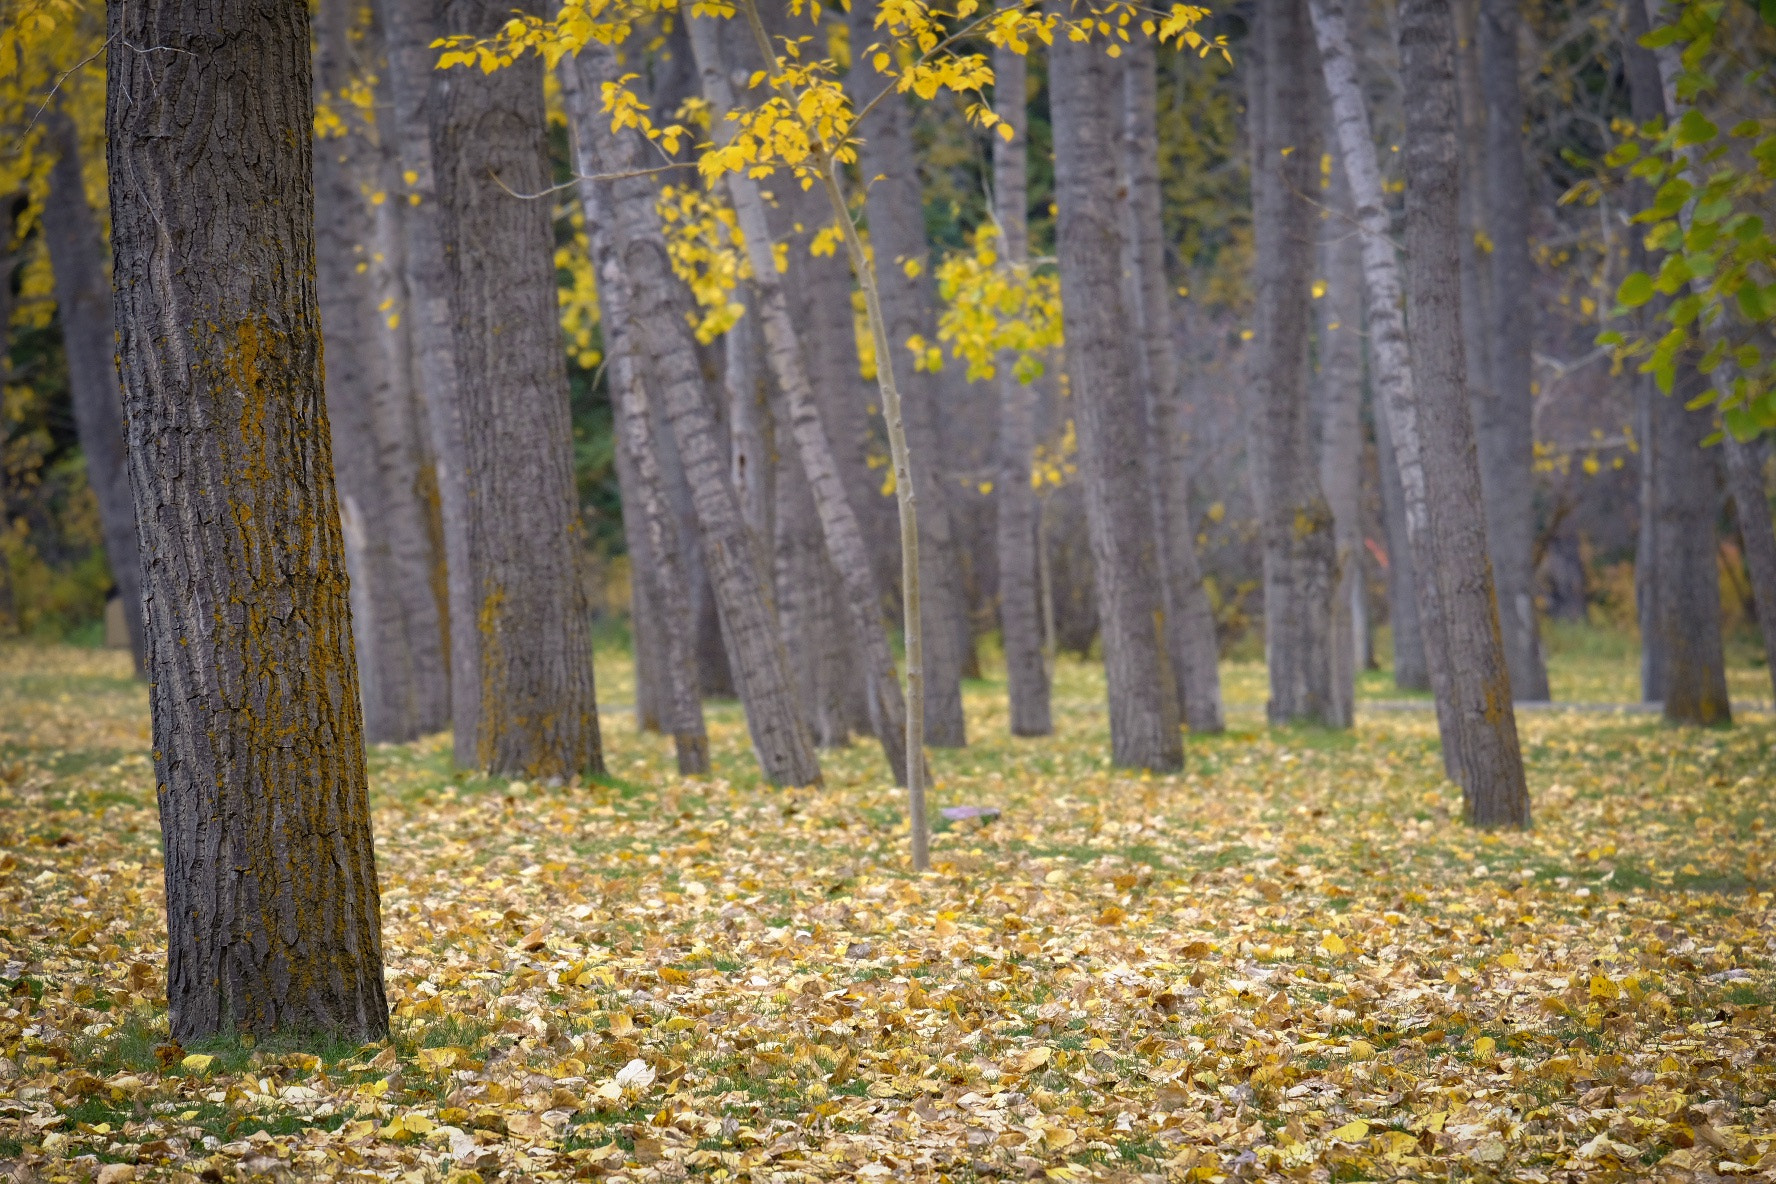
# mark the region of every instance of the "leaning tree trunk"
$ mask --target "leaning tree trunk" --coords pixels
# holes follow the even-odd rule
[[[1120,131],[1121,80],[1103,46],[1056,38],[1048,63],[1054,132],[1057,247],[1081,471],[1096,578],[1109,697],[1113,764],[1124,767],[1174,771],[1183,765],[1178,708],[1166,642],[1161,568],[1146,446],[1146,421],[1127,344],[1129,318],[1121,275],[1121,233],[1115,171],[1104,167],[1103,154]]]
[[[1410,579],[1411,596],[1395,595],[1394,609],[1412,605],[1415,629],[1437,711],[1446,773],[1454,780],[1462,766],[1458,753],[1464,734],[1456,719],[1444,604],[1428,517],[1426,459],[1420,398],[1415,388],[1407,341],[1401,278],[1370,122],[1344,16],[1343,0],[1312,0],[1312,15],[1335,129],[1361,233],[1367,323],[1378,401],[1384,414],[1377,416],[1385,465],[1391,460],[1397,486],[1384,474],[1384,488],[1398,488],[1402,539],[1389,538],[1397,557],[1396,580]]]
[[[902,694],[881,613],[881,600],[855,513],[846,498],[832,449],[808,380],[798,333],[793,323],[774,258],[767,212],[757,182],[742,173],[729,173],[725,178],[752,268],[755,305],[761,318],[771,372],[782,393],[790,432],[811,491],[829,557],[843,585],[846,602],[870,685],[875,730],[898,784],[907,784],[910,760],[925,763],[917,728],[907,729],[907,700]],[[734,127],[724,117],[734,108],[713,17],[688,18],[690,37],[719,138]],[[916,633],[909,636],[909,679],[916,677],[919,658]],[[917,607],[918,584],[915,578],[906,589],[910,608]]]
[[[914,335],[935,343],[937,299],[925,230],[918,158],[912,138],[912,112],[906,97],[891,92],[861,124],[858,164],[866,183],[866,212],[880,279],[880,299],[894,356],[877,364],[893,364],[904,376],[905,427],[910,452],[922,461],[913,470],[918,510],[927,743],[937,747],[960,747],[967,743],[960,688],[967,629],[957,550],[948,498],[940,478],[939,406],[942,375],[910,369],[902,348]],[[855,51],[846,84],[855,105],[861,106],[896,81],[875,68],[873,55],[863,51],[882,37],[875,29],[878,0],[855,0],[850,9],[850,41]]]
[[[804,725],[759,558],[731,483],[684,311],[679,282],[672,272],[657,209],[658,181],[638,170],[646,168],[642,139],[633,129],[617,132],[597,111],[594,96],[622,74],[614,50],[595,41],[587,44],[570,62],[575,85],[565,89],[579,161],[587,175],[622,174],[606,180],[581,183],[607,186],[613,243],[621,274],[628,278],[627,304],[637,343],[647,348],[650,386],[662,405],[691,494],[703,552],[736,661],[734,672],[760,768],[772,785],[816,785],[822,780],[818,761]]]
[[[1423,452],[1428,527],[1444,620],[1452,714],[1461,736],[1456,752],[1466,820],[1477,826],[1528,826],[1530,813],[1483,518],[1471,512],[1481,496],[1479,467],[1466,389],[1459,302],[1459,167],[1456,138],[1456,97],[1453,70],[1454,24],[1448,0],[1402,0],[1400,26],[1403,84],[1409,96],[1405,133],[1407,284],[1412,313],[1409,338],[1423,424]]]
[[[306,6],[271,1],[144,0],[110,7],[107,114],[116,330],[143,577],[149,684],[167,889],[169,1024],[174,1039],[187,1040],[234,1031],[308,1030],[370,1041],[387,1035],[378,896],[343,555],[323,394],[313,235],[309,29]]]
[[[1260,51],[1248,60],[1264,91],[1250,108],[1253,127],[1257,309],[1250,425],[1254,480],[1261,516],[1266,654],[1270,680],[1269,719],[1274,723],[1309,721],[1347,727],[1332,680],[1332,603],[1336,555],[1333,515],[1321,489],[1310,402],[1310,300],[1318,210],[1319,121],[1312,107],[1313,44],[1305,0],[1280,0],[1259,10]]]
[[[448,560],[469,564],[468,596],[451,602],[453,641],[473,632],[479,649],[476,711],[456,728],[472,730],[474,766],[491,774],[560,781],[603,768],[594,692],[588,610],[577,564],[583,540],[576,502],[565,358],[559,331],[550,208],[513,195],[543,191],[550,184],[541,60],[529,56],[489,75],[473,69],[444,70],[432,122],[438,210],[443,229],[457,372],[455,419],[462,429],[459,453],[438,447],[440,465],[463,472],[468,492],[467,553]],[[504,23],[511,10],[499,0],[451,0],[444,8],[443,32],[490,35]]]
[[[402,742],[448,727],[448,687],[439,599],[432,584],[437,561],[423,493],[421,452],[401,285],[391,281],[386,252],[374,249],[381,239],[398,252],[397,235],[376,224],[386,210],[371,205],[367,195],[383,189],[385,162],[373,126],[358,118],[341,93],[360,76],[350,56],[352,8],[341,0],[324,0],[316,14],[316,100],[334,105],[346,126],[343,134],[316,142],[317,281],[326,347],[326,384],[353,610],[353,630],[368,741]],[[392,213],[400,204],[386,199],[380,206]]]
[[[1328,196],[1332,214],[1321,223],[1320,255],[1328,290],[1318,302],[1319,400],[1321,431],[1319,464],[1322,485],[1333,514],[1336,549],[1334,590],[1332,601],[1332,684],[1336,717],[1348,722],[1354,717],[1355,678],[1363,657],[1363,610],[1361,492],[1363,348],[1361,338],[1361,245],[1351,217],[1352,207],[1341,161],[1334,161]]]
[[[1039,588],[1038,537],[1038,505],[1032,482],[1037,390],[1018,379],[1011,354],[997,359],[1000,404],[996,526],[1001,636],[1007,676],[1011,734],[1018,736],[1038,736],[1052,733],[1049,678],[1045,658]],[[1002,257],[1010,268],[1028,266],[1027,85],[1025,57],[1008,48],[998,48],[994,56],[996,114],[1012,129],[1012,138],[995,140],[993,156],[995,210],[1003,233]]]
[[[1137,356],[1149,411],[1149,444],[1167,608],[1167,637],[1181,715],[1193,732],[1215,733],[1225,728],[1218,665],[1219,650],[1212,608],[1202,582],[1189,499],[1188,437],[1183,420],[1182,394],[1172,319],[1172,289],[1166,274],[1166,242],[1162,220],[1156,105],[1156,50],[1152,38],[1136,37],[1124,50],[1123,158],[1127,183],[1129,224],[1124,243],[1134,327],[1142,346]]]
[[[1530,196],[1522,143],[1523,105],[1517,66],[1518,0],[1479,0],[1480,81],[1486,107],[1485,164],[1486,217],[1491,237],[1491,390],[1482,393],[1483,412],[1477,423],[1489,541],[1514,698],[1535,701],[1548,700],[1549,687],[1534,605],[1534,544],[1532,395],[1535,318],[1529,220]]]
[[[138,674],[143,672],[145,659],[141,569],[124,446],[124,427],[113,332],[110,287],[105,265],[105,242],[84,187],[78,132],[71,117],[57,107],[44,111],[46,142],[55,159],[49,174],[49,195],[42,208],[43,232],[51,263],[76,426],[88,480],[98,506],[105,551],[127,624],[132,656]]]
[[[1643,653],[1643,698],[1662,701],[1665,719],[1677,723],[1708,725],[1730,721],[1731,707],[1725,676],[1716,539],[1718,506],[1716,458],[1701,445],[1714,424],[1712,412],[1685,406],[1706,384],[1688,358],[1677,388],[1667,397],[1648,374],[1637,377],[1640,421],[1641,527],[1636,564]],[[1640,123],[1667,116],[1664,88],[1655,54],[1638,43],[1647,30],[1646,9],[1637,0],[1624,6],[1624,62],[1633,116]],[[1659,294],[1639,311],[1643,332],[1656,337],[1670,298]],[[1629,268],[1647,272],[1650,261],[1643,234],[1629,233]],[[1652,194],[1645,182],[1637,182],[1630,200],[1637,209],[1651,204]]]

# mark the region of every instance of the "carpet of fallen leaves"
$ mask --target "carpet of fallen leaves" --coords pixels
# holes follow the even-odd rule
[[[1455,1180],[1776,1179],[1776,914],[1768,831],[1776,801],[1776,726],[1767,712],[1720,731],[1671,730],[1647,715],[1542,711],[1521,716],[1537,822],[1528,834],[1479,835],[1460,826],[1458,795],[1441,779],[1429,712],[1367,709],[1352,733],[1262,728],[1250,669],[1229,672],[1244,697],[1225,736],[1191,739],[1185,775],[1133,777],[1109,770],[1100,675],[1082,664],[1060,668],[1055,738],[1008,741],[999,686],[970,685],[971,749],[935,753],[935,806],[994,805],[1002,815],[939,829],[931,875],[909,874],[900,801],[869,745],[826,754],[827,788],[786,794],[757,786],[736,708],[710,710],[718,779],[693,783],[670,774],[668,748],[618,709],[607,712],[608,782],[552,788],[455,776],[443,738],[371,753],[393,1042],[365,1047],[226,1039],[182,1049],[166,1038],[160,857],[143,692],[114,653],[0,649],[0,1165],[22,1179],[518,1180],[1150,1179]],[[1561,670],[1561,679],[1627,694],[1621,673]],[[621,658],[600,656],[606,699],[627,688]]]

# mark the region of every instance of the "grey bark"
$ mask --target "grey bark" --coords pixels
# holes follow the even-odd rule
[[[1636,557],[1637,600],[1641,626],[1643,699],[1662,701],[1664,717],[1671,722],[1704,725],[1729,722],[1731,708],[1725,677],[1715,525],[1719,508],[1717,458],[1701,446],[1713,426],[1713,415],[1706,409],[1690,411],[1685,406],[1706,383],[1687,358],[1671,396],[1664,395],[1650,375],[1637,375],[1636,390],[1640,423],[1641,528]],[[1623,50],[1633,116],[1638,123],[1667,115],[1663,84],[1655,54],[1637,43],[1649,27],[1642,3],[1624,5],[1625,31]],[[1640,310],[1642,332],[1657,337],[1669,298],[1659,294]],[[1631,270],[1651,270],[1643,235],[1631,227],[1627,235]],[[1643,209],[1652,200],[1648,186],[1637,182],[1630,203]]]
[[[55,156],[49,171],[49,193],[42,209],[42,228],[51,263],[75,421],[88,481],[97,501],[105,551],[127,624],[133,661],[138,675],[144,671],[145,650],[140,559],[125,454],[121,392],[115,360],[110,289],[103,234],[84,189],[78,132],[71,117],[57,107],[44,111],[45,145]]]
[[[873,727],[898,784],[906,784],[908,771],[907,710],[882,619],[881,600],[858,521],[844,491],[833,452],[809,382],[799,336],[792,320],[772,251],[768,217],[756,181],[738,172],[724,177],[745,240],[770,368],[788,411],[787,427],[811,491],[829,559],[843,586],[847,610],[869,682]],[[732,127],[724,120],[734,103],[712,17],[689,18],[690,39],[719,136]],[[923,764],[922,750],[910,755]]]
[[[464,68],[436,72],[432,143],[457,370],[455,420],[463,431],[455,452],[439,441],[439,466],[462,472],[468,495],[467,551],[448,555],[450,567],[469,566],[468,596],[451,598],[453,651],[465,635],[475,634],[478,653],[473,715],[463,718],[460,686],[453,685],[459,755],[464,730],[473,734],[473,766],[488,773],[560,781],[603,769],[593,683],[588,608],[577,568],[582,536],[576,502],[564,348],[560,339],[550,211],[546,204],[513,196],[547,189],[550,182],[541,60],[529,56],[491,74]],[[441,32],[490,35],[509,18],[511,9],[499,0],[450,0],[442,9]]]
[[[1419,619],[1412,547],[1407,528],[1403,493],[1386,411],[1378,406],[1374,419],[1379,471],[1388,556],[1387,587],[1389,619],[1393,651],[1393,675],[1396,686],[1404,690],[1430,691],[1431,687],[1423,634]]]
[[[377,885],[345,573],[323,393],[313,234],[309,21],[306,6],[283,3],[146,0],[109,8],[107,121],[117,341],[143,582],[154,755],[165,859],[169,1020],[172,1037],[184,1041],[229,1031],[308,1030],[364,1041],[387,1036]]]
[[[12,316],[15,303],[12,282],[20,254],[14,247],[18,207],[24,202],[21,194],[0,195],[0,423],[8,422],[5,393],[11,377],[10,353]],[[16,633],[18,625],[10,562],[0,554],[0,634]],[[0,530],[11,522],[5,480],[0,477]],[[5,445],[5,434],[0,432],[0,449]]]
[[[1361,244],[1353,222],[1349,189],[1341,162],[1335,158],[1327,196],[1332,215],[1322,220],[1320,253],[1327,289],[1316,305],[1319,356],[1320,478],[1334,519],[1335,560],[1332,605],[1332,685],[1336,717],[1348,721],[1353,717],[1356,673],[1363,660],[1363,535],[1361,518],[1362,394],[1363,368],[1361,329],[1362,303]]]
[[[926,741],[934,747],[961,747],[967,742],[960,690],[967,623],[949,502],[938,468],[941,374],[912,371],[902,348],[913,335],[936,342],[936,289],[925,232],[918,157],[912,139],[912,115],[908,100],[897,92],[884,99],[860,125],[859,166],[866,188],[866,209],[888,337],[897,353],[892,362],[904,377],[905,422],[910,452],[923,461],[914,468],[920,534],[921,610],[925,649]],[[876,70],[867,48],[882,39],[875,29],[878,0],[855,0],[850,11],[851,66],[845,85],[855,104],[862,106],[895,81]]]
[[[1464,790],[1464,817],[1477,827],[1528,826],[1530,813],[1483,518],[1471,512],[1481,493],[1480,472],[1466,390],[1460,319],[1459,258],[1459,175],[1454,57],[1455,28],[1448,0],[1403,0],[1399,19],[1403,83],[1408,96],[1404,150],[1407,185],[1406,222],[1407,284],[1412,313],[1409,334],[1416,388],[1423,415],[1423,454],[1429,529],[1444,620],[1453,720],[1462,733],[1456,748],[1457,780]]]
[[[1727,432],[1723,441],[1729,486],[1744,547],[1744,555],[1773,691],[1776,695],[1776,540],[1764,474],[1764,454],[1762,441],[1742,442]]]
[[[1547,700],[1549,689],[1534,603],[1534,542],[1532,398],[1535,317],[1529,219],[1530,196],[1522,143],[1524,112],[1516,61],[1520,0],[1479,0],[1480,81],[1486,108],[1484,152],[1486,219],[1491,235],[1491,389],[1479,393],[1478,433],[1489,540],[1514,698],[1532,701]]]
[[[736,661],[734,672],[760,768],[774,785],[819,784],[820,767],[803,722],[764,577],[732,486],[689,329],[683,316],[689,299],[671,270],[657,209],[658,180],[638,175],[582,184],[608,185],[611,232],[621,273],[628,281],[628,306],[637,341],[647,348],[649,385],[662,407],[693,499],[702,549]],[[632,172],[646,161],[638,132],[613,132],[608,120],[580,111],[573,122],[583,172],[595,174]],[[613,49],[592,41],[572,60],[577,92],[590,97],[622,74]]]
[[[998,358],[999,410],[999,471],[996,483],[996,541],[1002,647],[1006,664],[1011,734],[1018,736],[1049,735],[1052,731],[1049,678],[1045,658],[1039,579],[1038,501],[1031,482],[1037,391],[1016,376],[1011,355]],[[1004,47],[994,53],[995,113],[1013,129],[1013,138],[994,142],[993,165],[995,211],[1002,234],[1002,254],[1009,267],[1028,266],[1027,80],[1025,56]]]
[[[1054,135],[1057,246],[1082,483],[1095,570],[1109,698],[1113,764],[1123,767],[1171,771],[1183,765],[1175,682],[1168,661],[1158,523],[1154,517],[1143,408],[1126,336],[1130,321],[1121,273],[1121,230],[1114,169],[1104,168],[1103,153],[1115,141],[1121,126],[1122,79],[1101,44],[1084,44],[1057,36],[1048,58]]]
[[[398,249],[399,234],[377,225],[377,211],[364,196],[386,186],[384,153],[372,138],[374,131],[337,97],[360,73],[350,55],[352,8],[339,0],[325,0],[316,17],[315,86],[319,99],[340,106],[346,133],[317,141],[315,155],[317,283],[327,353],[326,384],[353,614],[353,630],[368,741],[404,742],[449,726],[448,679],[443,650],[441,607],[432,585],[441,557],[434,554],[422,476],[424,470],[402,288],[383,248]],[[399,209],[397,200],[384,200],[382,208]]]
[[[1156,102],[1156,49],[1151,38],[1137,36],[1124,50],[1123,163],[1126,173],[1129,225],[1124,242],[1131,306],[1142,347],[1137,357],[1151,428],[1148,436],[1167,608],[1167,639],[1182,719],[1195,732],[1215,733],[1225,728],[1218,665],[1219,651],[1212,609],[1203,587],[1189,498],[1188,436],[1183,419],[1182,394],[1172,315],[1172,287],[1168,279],[1159,171]]]
[[[1249,452],[1261,523],[1266,654],[1270,680],[1269,719],[1274,723],[1309,721],[1347,727],[1350,720],[1333,685],[1332,622],[1336,552],[1333,515],[1321,488],[1309,382],[1311,320],[1310,301],[1318,211],[1319,120],[1312,108],[1314,47],[1306,0],[1281,0],[1258,10],[1259,50],[1247,59],[1261,93],[1250,107],[1254,156],[1254,229],[1257,295]]]
[[[641,491],[627,447],[615,448],[615,465],[618,476],[625,547],[630,563],[630,624],[636,724],[638,732],[664,732],[663,656],[655,607],[660,599],[652,566],[652,549],[641,507]],[[613,398],[613,420],[620,404]]]

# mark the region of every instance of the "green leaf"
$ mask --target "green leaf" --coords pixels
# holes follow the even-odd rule
[[[1659,291],[1668,295],[1676,293],[1690,279],[1692,274],[1689,261],[1685,255],[1673,253],[1665,257],[1653,286]]]
[[[1625,345],[1626,339],[1620,331],[1614,330],[1607,330],[1597,335],[1593,343],[1600,346],[1620,347]]]
[[[1758,5],[1760,16],[1765,24],[1776,27],[1776,0],[1760,0]]]
[[[1762,352],[1754,343],[1746,343],[1739,346],[1734,352],[1734,364],[1742,371],[1753,371],[1762,363]]]
[[[1680,148],[1709,141],[1715,138],[1719,133],[1718,127],[1695,109],[1691,108],[1685,112],[1678,122],[1675,131],[1674,146]]]
[[[1674,25],[1666,25],[1653,30],[1639,38],[1639,44],[1646,48],[1653,49],[1665,48],[1675,43],[1680,38],[1680,29]]]
[[[1691,198],[1695,192],[1695,188],[1687,179],[1676,175],[1660,186],[1656,194],[1653,209],[1660,218],[1670,217],[1678,213]]]
[[[1636,161],[1641,155],[1641,149],[1639,144],[1630,140],[1620,143],[1605,156],[1604,163],[1611,168],[1620,168]]]
[[[1717,223],[1730,215],[1733,207],[1729,197],[1717,197],[1712,199],[1699,202],[1692,216],[1692,221],[1707,224]]]
[[[1654,286],[1652,278],[1644,272],[1636,271],[1627,276],[1618,287],[1617,299],[1620,304],[1631,309],[1644,305],[1654,295]]]
[[[1730,134],[1737,138],[1751,138],[1757,136],[1761,128],[1760,121],[1753,119],[1746,119],[1735,125],[1731,130]]]
[[[1738,288],[1737,299],[1740,311],[1746,320],[1755,323],[1761,323],[1769,316],[1771,311],[1764,303],[1762,290],[1756,284],[1747,283]]]

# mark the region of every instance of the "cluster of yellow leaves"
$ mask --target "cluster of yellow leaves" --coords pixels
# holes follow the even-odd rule
[[[657,206],[665,235],[669,258],[675,274],[688,285],[698,309],[688,316],[697,339],[706,345],[734,326],[745,312],[745,305],[735,298],[740,282],[752,275],[737,217],[719,188],[665,185]]]
[[[1036,490],[1055,489],[1068,484],[1077,474],[1078,443],[1076,425],[1073,419],[1067,418],[1058,437],[1053,441],[1039,441],[1033,449],[1031,482]]]
[[[731,707],[710,712],[716,780],[676,779],[665,744],[609,717],[610,784],[548,789],[451,777],[447,737],[371,753],[393,1043],[362,1048],[178,1046],[165,1039],[158,846],[143,694],[118,656],[0,649],[0,1139],[40,1177],[407,1179],[533,1178],[850,1180],[1009,1177],[1637,1179],[1757,1175],[1776,1165],[1775,913],[1766,856],[1776,782],[1770,717],[1703,734],[1613,715],[1536,714],[1522,720],[1539,826],[1527,835],[1480,835],[1459,827],[1459,797],[1441,780],[1429,713],[1365,711],[1348,739],[1261,730],[1262,668],[1228,667],[1234,732],[1192,739],[1190,772],[1158,779],[1106,772],[1102,673],[1064,660],[1056,670],[1054,739],[1010,742],[1000,695],[969,691],[975,747],[933,754],[936,804],[993,803],[1003,815],[936,834],[931,875],[907,874],[897,794],[863,745],[831,754],[825,791],[786,794],[754,785],[744,723]],[[600,687],[628,693],[627,661],[601,653]],[[1627,663],[1594,677],[1620,690],[1634,675]]]
[[[571,240],[556,247],[553,260],[557,271],[566,275],[567,283],[557,285],[561,324],[569,353],[580,367],[590,370],[598,365],[602,357],[599,342],[600,313],[595,272],[591,262],[583,211],[576,209],[571,216],[572,234]]]
[[[998,366],[1009,354],[1018,382],[1031,383],[1042,375],[1046,356],[1062,345],[1062,320],[1058,276],[1051,271],[1036,272],[1026,266],[1013,266],[998,257],[998,227],[988,224],[976,231],[969,251],[950,254],[937,268],[938,289],[944,305],[940,313],[938,337],[949,344],[953,356],[966,362],[970,382],[994,379]],[[913,349],[920,369],[941,367],[941,351],[920,349],[922,341]]]

